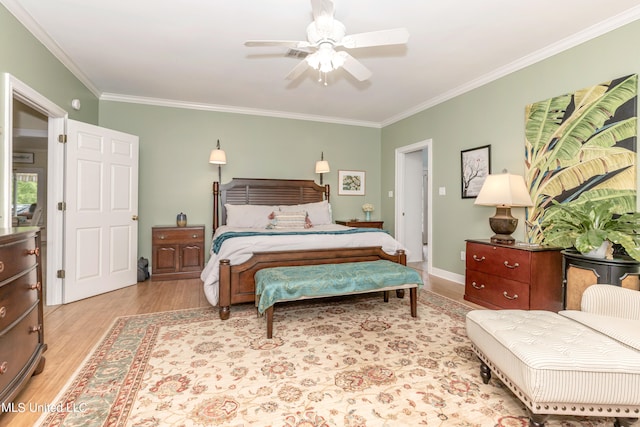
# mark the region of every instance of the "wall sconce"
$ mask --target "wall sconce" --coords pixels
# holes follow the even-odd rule
[[[489,219],[491,229],[495,234],[491,239],[491,243],[514,244],[515,240],[511,235],[516,229],[519,220],[511,215],[510,207],[522,207],[533,206],[533,202],[530,196],[523,177],[521,176],[504,173],[502,174],[488,175],[474,203],[475,205],[496,206],[496,214]]]
[[[227,163],[226,154],[220,147],[220,142],[218,138],[216,149],[212,150],[210,154],[209,161],[210,164],[218,164],[219,179],[218,181],[221,185],[221,165],[225,164]]]
[[[315,167],[315,173],[320,174],[320,185],[324,184],[323,183],[323,174],[326,173],[330,172],[330,169],[328,161],[325,161],[323,155],[323,151],[321,154],[321,160],[316,162]]]

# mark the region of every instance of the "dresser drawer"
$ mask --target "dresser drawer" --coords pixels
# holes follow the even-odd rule
[[[22,315],[32,306],[38,301],[38,289],[40,286],[38,282],[37,271],[35,265],[30,271],[11,282],[0,287],[0,332]]]
[[[39,349],[40,335],[39,330],[42,326],[38,319],[38,307],[34,306],[32,310],[17,324],[0,337],[0,390],[4,390],[14,379],[19,378],[20,373]]]
[[[508,279],[528,283],[530,280],[530,256],[529,252],[525,251],[510,249],[496,246],[467,242],[467,249],[466,266],[467,270],[473,270],[489,274],[493,274]]]
[[[465,282],[465,298],[471,301],[478,301],[485,302],[492,306],[507,309],[529,309],[529,285],[524,283],[495,276],[477,271],[467,271]]]
[[[36,265],[37,258],[36,253],[36,241],[32,238],[27,238],[23,240],[17,240],[6,244],[0,245],[0,282],[1,282],[31,267]]]
[[[188,227],[183,229],[175,228],[152,228],[152,244],[188,244],[189,241],[200,242],[204,239],[204,228],[200,227],[196,228],[190,228]]]

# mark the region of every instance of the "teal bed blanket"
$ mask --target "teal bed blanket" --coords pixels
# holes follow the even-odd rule
[[[386,260],[288,267],[278,267],[259,270],[255,275],[256,297],[259,312],[264,313],[266,309],[278,302],[296,300],[305,297],[322,297],[373,291],[390,286],[396,286],[406,284],[417,284],[419,288],[423,286],[421,275],[414,269]]]
[[[219,253],[222,244],[227,240],[238,237],[256,236],[275,235],[273,236],[292,235],[319,235],[342,234],[349,234],[373,232],[389,233],[385,230],[370,228],[350,228],[348,229],[333,230],[303,231],[234,231],[225,232],[215,238],[212,244],[212,249],[215,254]]]

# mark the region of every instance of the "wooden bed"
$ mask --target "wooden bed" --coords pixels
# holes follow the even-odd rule
[[[228,259],[221,260],[219,270],[219,306],[220,318],[224,320],[229,319],[231,304],[255,302],[255,273],[263,268],[368,261],[383,259],[406,265],[406,256],[404,251],[400,250],[391,255],[383,251],[380,246],[372,247],[323,249],[302,251],[281,251],[255,252],[252,258],[240,264],[232,265]],[[234,178],[228,183],[221,185],[217,182],[213,182],[213,233],[221,225],[226,224],[226,215],[225,204],[240,205],[293,205],[318,202],[325,200],[329,201],[330,191],[329,185],[321,186],[310,180],[256,179]],[[398,297],[403,296],[403,292],[398,291]]]

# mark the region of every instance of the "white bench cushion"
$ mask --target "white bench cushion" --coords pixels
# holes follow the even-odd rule
[[[616,341],[581,324],[552,312],[515,310],[475,310],[468,313],[466,322],[467,334],[479,351],[534,403],[559,403],[604,404],[637,406],[640,401],[640,353]]]

